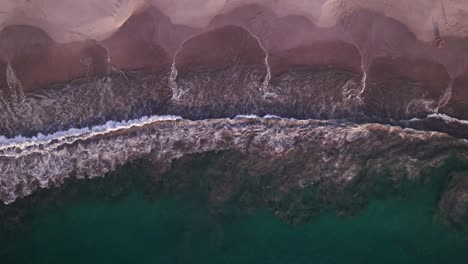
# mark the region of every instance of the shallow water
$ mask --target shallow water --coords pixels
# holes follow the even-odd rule
[[[144,198],[141,192],[135,190],[112,202],[102,200],[86,192],[60,206],[38,206],[21,232],[10,239],[0,241],[0,257],[3,263],[219,263],[424,263],[468,263],[468,238],[445,226],[440,225],[432,220],[436,194],[430,187],[405,197],[375,201],[361,214],[351,217],[342,217],[332,213],[326,213],[306,224],[293,227],[281,222],[270,212],[262,210],[228,219],[217,217],[211,214],[203,202],[189,195],[184,198],[165,197],[152,202]]]

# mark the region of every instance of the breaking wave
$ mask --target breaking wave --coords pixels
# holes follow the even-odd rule
[[[40,145],[47,145],[54,141],[58,141],[62,143],[72,143],[78,140],[83,140],[91,138],[95,136],[109,133],[121,130],[129,129],[137,127],[141,127],[159,121],[170,121],[181,120],[183,117],[167,115],[168,116],[150,116],[152,117],[145,116],[137,119],[126,121],[108,121],[103,125],[94,126],[90,128],[74,128],[64,131],[60,131],[50,134],[44,135],[40,133],[33,137],[29,137],[17,136],[13,138],[7,138],[4,136],[0,136],[0,151],[5,151],[12,148],[24,150],[28,147]]]
[[[13,202],[18,197],[26,196],[38,188],[44,188],[62,184],[68,177],[97,177],[114,170],[118,167],[136,159],[147,159],[167,167],[174,160],[186,155],[212,151],[235,150],[247,153],[251,152],[272,157],[285,157],[295,152],[297,146],[312,145],[324,145],[327,152],[330,148],[339,148],[340,155],[323,154],[323,160],[315,162],[325,165],[335,161],[344,171],[333,171],[331,178],[346,177],[347,181],[357,176],[358,170],[355,166],[341,160],[349,147],[349,155],[358,155],[355,151],[362,148],[353,144],[375,145],[379,148],[386,148],[386,143],[376,137],[379,131],[384,131],[393,145],[423,140],[432,145],[433,151],[440,149],[438,156],[444,156],[444,149],[468,148],[465,141],[461,141],[440,133],[411,130],[376,124],[358,124],[342,121],[299,120],[271,115],[260,117],[256,115],[239,115],[232,119],[212,119],[193,121],[183,119],[179,116],[154,116],[119,122],[109,121],[105,124],[88,128],[67,130],[46,135],[39,134],[33,137],[1,138],[0,147],[0,199],[7,203]],[[413,157],[414,165],[404,164],[412,176],[423,167],[418,165],[419,159]],[[409,152],[393,156],[414,155]]]

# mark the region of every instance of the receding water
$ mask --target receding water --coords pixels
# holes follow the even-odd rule
[[[291,226],[281,222],[265,209],[231,219],[213,216],[202,202],[168,196],[152,201],[145,199],[143,193],[136,190],[129,192],[115,201],[104,201],[86,192],[60,206],[40,206],[33,210],[33,216],[19,233],[2,239],[0,246],[1,263],[40,263],[49,264],[100,263],[247,263],[380,263],[437,263],[468,264],[468,238],[454,230],[433,221],[434,200],[435,194],[430,187],[401,198],[374,201],[364,212],[352,217],[342,217],[332,213],[323,214],[309,223],[297,226]]]

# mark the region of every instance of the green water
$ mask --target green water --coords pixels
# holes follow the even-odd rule
[[[201,263],[427,263],[468,264],[468,240],[447,227],[432,222],[433,205],[432,196],[422,191],[404,199],[383,200],[372,203],[366,211],[354,217],[345,218],[330,214],[324,215],[307,224],[293,227],[279,221],[265,210],[227,221],[211,216],[202,204],[190,201],[164,198],[152,203],[144,199],[135,191],[117,202],[104,202],[91,198],[82,198],[57,208],[39,209],[24,231],[8,241],[1,241],[0,258],[2,263],[41,263],[48,264],[61,263]]]

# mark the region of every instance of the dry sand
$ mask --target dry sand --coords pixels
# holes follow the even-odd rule
[[[154,5],[160,9],[175,23],[188,25],[194,27],[205,27],[215,15],[227,12],[241,5],[256,3],[264,5],[275,11],[280,17],[293,14],[306,16],[315,23],[324,27],[330,27],[337,23],[342,17],[364,9],[391,17],[407,25],[419,39],[427,41],[433,38],[432,18],[436,19],[440,25],[442,33],[446,36],[468,37],[468,3],[464,0],[443,0],[445,11],[445,17],[441,0],[295,0],[98,0],[39,0],[35,1],[19,0],[3,0],[0,6],[0,28],[13,24],[25,24],[39,27],[46,31],[54,39],[59,42],[67,42],[88,39],[102,40],[108,37],[120,27],[135,11],[143,9],[146,5]]]

